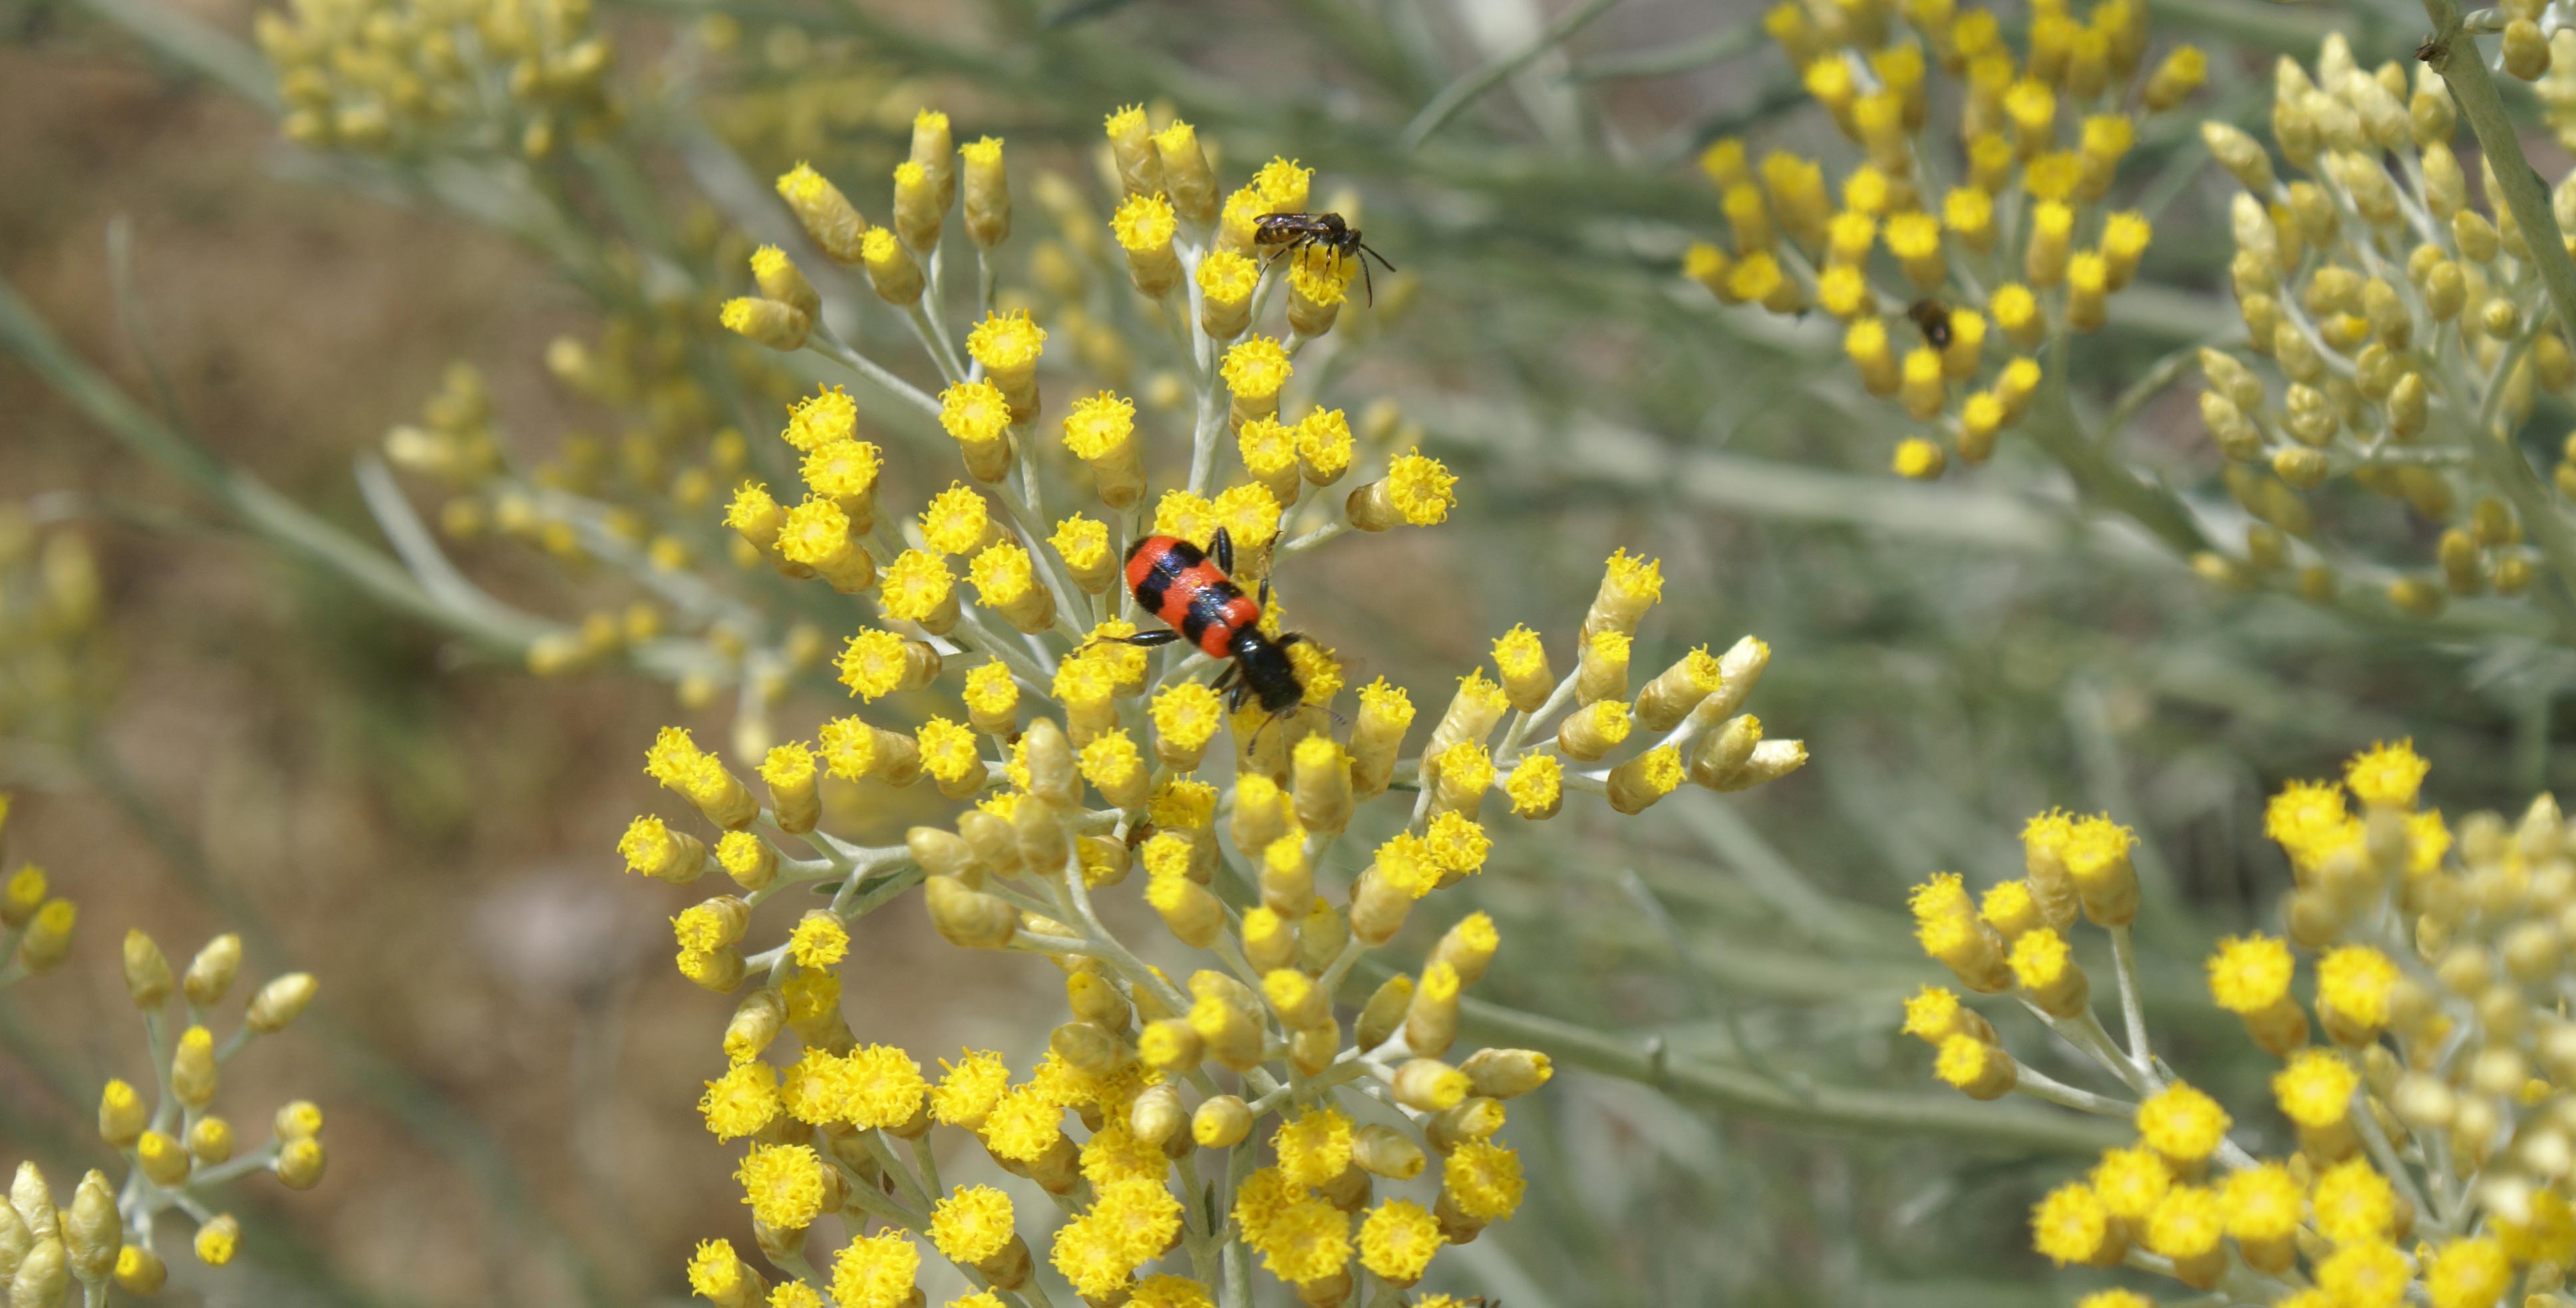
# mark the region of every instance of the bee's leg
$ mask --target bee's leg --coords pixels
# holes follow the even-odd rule
[[[1209,553],[1221,571],[1231,575],[1234,569],[1233,556],[1233,548],[1229,530],[1224,527],[1218,527],[1211,540]]]

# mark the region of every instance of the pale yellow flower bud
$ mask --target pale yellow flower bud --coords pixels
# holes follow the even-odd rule
[[[90,1286],[102,1282],[113,1272],[122,1243],[122,1220],[118,1210],[115,1191],[103,1172],[93,1169],[85,1174],[62,1218],[62,1236],[71,1275]]]
[[[212,938],[192,959],[182,979],[182,987],[189,1003],[201,1008],[211,1006],[224,998],[238,970],[242,948],[239,935],[227,933]]]
[[[154,941],[139,930],[129,929],[123,941],[123,969],[129,996],[138,1009],[156,1009],[167,999],[175,986],[172,971],[166,957]]]
[[[261,1034],[275,1033],[292,1023],[311,1002],[319,986],[309,973],[291,973],[272,980],[257,993],[245,1014],[245,1026],[253,1032]]]

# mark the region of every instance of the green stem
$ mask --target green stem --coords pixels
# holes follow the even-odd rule
[[[2087,1154],[2117,1142],[2123,1131],[2093,1121],[2049,1113],[1993,1108],[1955,1095],[1881,1091],[1812,1083],[1782,1083],[1749,1070],[1701,1060],[1677,1060],[1668,1056],[1659,1039],[1623,1036],[1470,998],[1461,1002],[1461,1034],[1474,1042],[1533,1048],[1576,1066],[1654,1087],[1678,1100],[1829,1132],[1859,1134],[1916,1133],[2029,1151]]]
[[[1408,122],[1398,136],[1398,148],[1408,152],[1418,149],[1426,139],[1477,98],[1540,57],[1544,53],[1617,4],[1619,0],[1588,0],[1559,16],[1528,43],[1473,70],[1447,85]]]
[[[2474,37],[2466,32],[2457,0],[2423,0],[2435,30],[2424,59],[2441,75],[2491,167],[2498,188],[2537,270],[2564,333],[2576,340],[2576,258],[2571,258],[2541,180],[2524,154],[2496,83],[2479,54]],[[2576,531],[2549,500],[2527,460],[2508,438],[2502,441],[2483,428],[2470,434],[2473,449],[2497,476],[2565,587],[2576,588]]]

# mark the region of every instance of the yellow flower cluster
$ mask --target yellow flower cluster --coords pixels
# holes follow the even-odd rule
[[[0,502],[0,738],[55,749],[69,748],[88,732],[113,690],[117,663],[101,623],[101,586],[95,559],[83,537],[69,529],[44,530],[22,505]]]
[[[1222,198],[1191,129],[1122,110],[1107,125],[1124,197],[1106,226],[1135,289],[1172,312],[1192,403],[1187,462],[1156,460],[1148,407],[1114,391],[1050,392],[1057,322],[984,304],[954,356],[940,281],[953,159],[980,268],[1009,225],[999,148],[952,150],[944,117],[923,114],[885,226],[868,224],[832,182],[801,166],[778,189],[816,247],[906,313],[943,390],[920,392],[829,330],[816,290],[784,255],[765,251],[725,321],[743,336],[836,359],[947,435],[966,474],[902,514],[850,392],[829,386],[794,403],[779,436],[799,463],[796,494],[745,479],[720,514],[743,549],[783,579],[857,609],[835,667],[862,710],[728,760],[671,727],[646,752],[646,772],[695,812],[636,817],[618,844],[628,869],[682,885],[719,869],[734,885],[673,918],[679,971],[738,1003],[700,1107],[711,1134],[743,1143],[737,1172],[764,1267],[722,1240],[699,1247],[691,1286],[721,1306],[918,1302],[923,1241],[975,1288],[957,1304],[1046,1303],[1040,1260],[1085,1300],[1175,1306],[1245,1301],[1255,1264],[1317,1306],[1414,1286],[1438,1251],[1513,1213],[1526,1188],[1517,1156],[1499,1138],[1507,1101],[1550,1079],[1543,1051],[1462,1046],[1462,1003],[1502,943],[1482,912],[1449,920],[1415,973],[1371,963],[1430,895],[1483,869],[1504,824],[1553,817],[1571,789],[1635,814],[1683,784],[1741,790],[1796,770],[1806,752],[1741,711],[1770,655],[1757,638],[1630,671],[1664,581],[1655,559],[1614,553],[1561,674],[1537,631],[1515,627],[1416,732],[1413,696],[1382,678],[1358,689],[1346,729],[1330,709],[1347,687],[1338,655],[1310,640],[1283,645],[1298,697],[1274,713],[1219,691],[1215,656],[1186,644],[1158,655],[1118,639],[1164,627],[1125,584],[1122,546],[1153,534],[1231,550],[1231,576],[1247,589],[1341,532],[1439,524],[1457,499],[1458,477],[1420,450],[1387,451],[1382,474],[1341,495],[1326,489],[1375,460],[1340,413],[1299,392],[1297,360],[1332,329],[1339,284],[1258,261],[1252,218],[1306,207],[1309,172],[1278,159]],[[1063,974],[1067,1013],[1031,1067],[975,1050],[937,1070],[853,1030],[841,1003],[852,921],[915,891],[933,929],[956,946],[1042,956]],[[951,816],[875,848],[833,834],[935,801],[891,794],[935,788]],[[938,1169],[944,1132],[1019,1182],[944,1184]],[[1140,899],[1169,937],[1131,943],[1110,929],[1112,897]],[[1383,832],[1356,877],[1334,876],[1329,856],[1356,829]],[[1017,1220],[1033,1186],[1061,1219],[1041,1245]],[[1053,480],[1087,483],[1087,509],[1058,518],[1043,507]],[[1286,280],[1286,332],[1259,332],[1265,294]],[[807,909],[757,928],[767,901],[799,891]],[[1281,637],[1277,604],[1262,602],[1261,630]]]
[[[260,47],[277,69],[285,135],[302,145],[408,155],[435,148],[517,151],[532,159],[547,157],[565,136],[598,130],[615,118],[606,80],[613,53],[609,38],[596,30],[589,0],[296,0],[288,10],[259,10],[254,29]]]
[[[2204,56],[2181,45],[2148,70],[2147,6],[2137,0],[2103,0],[2079,18],[2060,0],[2033,5],[2022,51],[2013,51],[1996,10],[1944,0],[1872,0],[1824,7],[1786,0],[1769,10],[1764,23],[1860,158],[1830,186],[1820,162],[1775,148],[1755,162],[1743,140],[1723,138],[1704,151],[1699,164],[1719,192],[1733,248],[1694,242],[1682,269],[1728,304],[1751,302],[1784,316],[1820,308],[1843,324],[1843,349],[1868,394],[1892,400],[1925,431],[1896,445],[1893,466],[1906,477],[1937,477],[1952,454],[1972,464],[1989,458],[1999,432],[2022,418],[2042,377],[2034,351],[2049,339],[2102,326],[2110,297],[2131,282],[2152,232],[2143,214],[2109,208],[2112,180],[2138,129],[2138,115],[2171,109],[2200,85]],[[1958,104],[1954,136],[1936,125],[1934,105]],[[1955,94],[1934,94],[1935,73],[1958,80]]]
[[[151,1097],[120,1078],[105,1082],[96,1119],[100,1140],[125,1159],[128,1175],[120,1186],[96,1169],[87,1172],[66,1202],[57,1203],[36,1163],[21,1162],[0,1213],[0,1282],[10,1285],[10,1304],[60,1308],[76,1283],[86,1304],[104,1303],[111,1284],[140,1296],[158,1291],[168,1274],[155,1237],[174,1209],[193,1223],[192,1253],[209,1267],[231,1261],[239,1238],[239,1222],[211,1206],[225,1183],[254,1172],[267,1171],[289,1188],[304,1191],[320,1183],[325,1165],[319,1108],[307,1101],[293,1101],[275,1111],[270,1139],[255,1149],[241,1150],[230,1120],[213,1111],[222,1067],[254,1039],[281,1031],[298,1017],[316,992],[313,977],[299,973],[277,977],[253,992],[233,1033],[219,1041],[206,1023],[233,990],[241,959],[240,938],[226,934],[209,941],[179,974],[147,935],[129,930],[121,953],[127,990],[142,1018],[155,1078]],[[188,1025],[173,1033],[166,1010],[174,993],[183,997]]]
[[[44,869],[24,860],[0,882],[0,988],[59,966],[67,958],[78,915],[77,903],[56,893]],[[7,792],[0,792],[0,837],[5,837],[12,798]]]
[[[2025,832],[2026,879],[1998,884],[1972,905],[1955,877],[1935,878],[1915,893],[1925,943],[1973,992],[2014,992],[2062,1039],[2119,1084],[2111,1095],[2061,1084],[2014,1060],[1993,1027],[1949,989],[1928,986],[1906,1004],[1904,1029],[1935,1046],[1936,1074],[1978,1098],[2018,1092],[2068,1108],[2132,1120],[2136,1142],[2107,1150],[2087,1174],[2050,1192],[2031,1213],[2033,1246],[2056,1263],[2131,1267],[2231,1299],[2311,1308],[2471,1308],[2556,1301],[2576,1250],[2576,1156],[2568,1142],[2576,1032],[2561,1013],[2567,915],[2576,908],[2576,837],[2545,795],[2516,823],[2479,813],[2452,830],[2419,800],[2427,763],[2404,742],[2376,746],[2349,761],[2342,781],[2292,782],[2267,805],[2265,831],[2287,854],[2295,884],[2283,908],[2286,933],[2226,939],[2206,964],[2211,996],[2278,1065],[2268,1088],[2296,1148],[2261,1158],[2229,1137],[2235,1114],[2150,1054],[2127,935],[2135,878],[2101,871],[2125,860],[2126,834],[2100,820],[2043,815]],[[2062,937],[2077,912],[2111,930],[2126,1045],[2104,1030]],[[2313,987],[2299,986],[2300,952],[2312,956]],[[2134,1292],[2115,1291],[2118,1305],[2144,1304]]]
[[[2510,440],[2531,413],[2536,391],[2576,391],[2576,360],[2539,292],[2537,270],[2481,156],[2484,186],[2473,191],[2453,147],[2457,113],[2440,75],[2418,64],[2412,83],[2397,61],[2363,70],[2339,35],[2327,38],[2312,72],[2285,57],[2275,69],[2271,149],[2223,121],[2202,125],[2207,147],[2244,188],[2232,198],[2233,288],[2249,338],[2244,352],[2202,349],[2200,412],[2233,496],[2252,516],[2242,557],[2203,559],[2203,571],[2234,584],[2285,584],[2316,601],[2332,597],[2346,571],[2374,579],[2398,612],[2430,617],[2452,596],[2524,593],[2534,562],[2508,488],[2528,470],[2500,468],[2483,450],[2519,462]],[[2341,484],[2398,503],[2435,530],[2429,568],[2420,555],[2377,563],[2320,537],[2320,501]],[[2562,224],[2576,216],[2576,189],[2562,183],[2553,202]],[[2576,498],[2576,462],[2559,463],[2558,492]]]

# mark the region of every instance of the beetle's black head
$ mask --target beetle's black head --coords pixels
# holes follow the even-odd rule
[[[1242,684],[1267,712],[1276,714],[1294,707],[1303,699],[1303,691],[1283,642],[1275,641],[1256,628],[1247,627],[1236,632],[1228,648],[1240,675]]]

